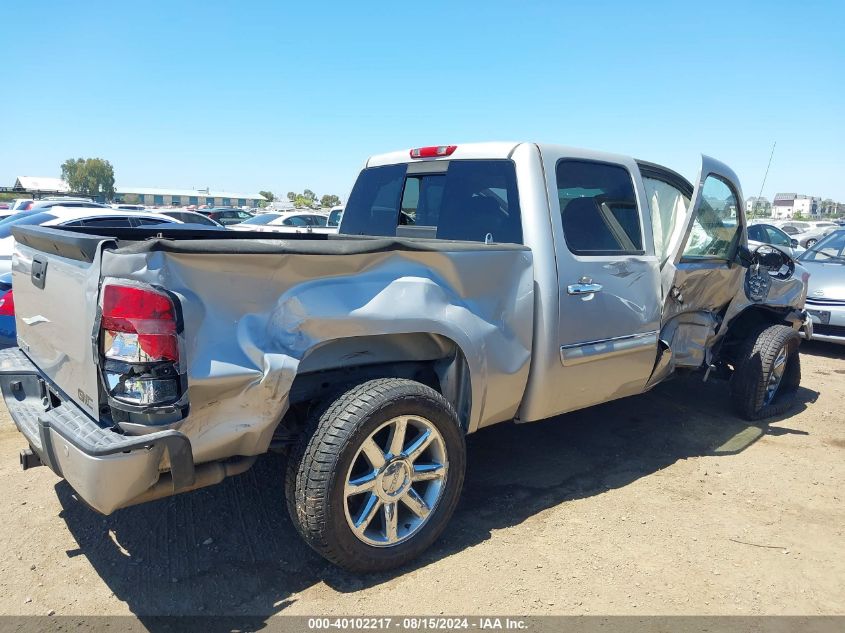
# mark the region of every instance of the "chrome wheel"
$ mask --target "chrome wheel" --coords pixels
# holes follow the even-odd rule
[[[765,404],[767,405],[772,403],[782,381],[786,367],[788,356],[788,348],[784,345],[777,354],[770,373],[767,386]]]
[[[358,450],[346,476],[344,487],[344,507],[347,523],[358,539],[372,546],[385,547],[396,545],[410,538],[420,530],[434,510],[444,491],[448,468],[448,461],[443,437],[431,421],[419,416],[399,416],[383,424],[367,437]]]

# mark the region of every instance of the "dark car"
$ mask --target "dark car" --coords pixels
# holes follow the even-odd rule
[[[201,209],[197,212],[225,226],[240,223],[253,217],[252,214],[240,209],[230,208],[211,208],[207,209]]]
[[[175,219],[187,224],[194,224],[220,227],[221,223],[211,218],[211,217],[198,212],[175,210],[165,210],[160,212],[161,214]]]

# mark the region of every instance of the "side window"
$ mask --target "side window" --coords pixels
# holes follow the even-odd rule
[[[719,177],[711,174],[705,179],[701,193],[701,197],[687,242],[684,249],[682,259],[718,259],[729,260],[733,255],[740,233],[737,211],[739,207],[736,196],[730,186]]]
[[[575,254],[590,255],[643,254],[640,219],[632,180],[628,171],[622,166],[590,161],[572,160],[562,160],[557,163],[556,174],[564,235],[569,250]]]
[[[89,227],[99,227],[122,228],[127,228],[131,226],[127,217],[101,217],[99,218],[84,219],[83,222],[84,226]]]
[[[752,225],[748,227],[748,239],[754,241],[767,243],[769,242],[769,238],[766,231],[763,226],[759,225]]]
[[[169,220],[164,218],[160,219],[156,218],[133,218],[132,220],[136,226],[147,226],[163,224],[172,224]]]
[[[779,246],[791,247],[791,239],[782,232],[771,226],[765,226],[768,237],[767,243]]]
[[[294,216],[284,220],[283,223],[288,226],[307,226],[308,224],[307,220],[302,216]]]
[[[683,228],[685,219],[690,203],[690,198],[673,185],[659,179],[643,176],[643,182],[650,209],[655,243],[655,253],[662,264],[668,257],[671,244]]]

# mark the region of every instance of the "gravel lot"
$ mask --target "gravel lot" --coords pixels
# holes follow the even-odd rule
[[[275,614],[845,614],[845,452],[845,349],[817,343],[803,345],[803,386],[798,407],[787,417],[754,427],[731,415],[725,384],[687,377],[662,385],[650,393],[530,426],[500,425],[470,437],[468,475],[462,503],[444,537],[417,564],[388,575],[356,577],[334,569],[303,545],[287,518],[282,491],[283,459],[263,457],[252,471],[211,488],[119,512],[108,518],[96,514],[76,499],[71,488],[45,468],[20,472],[17,452],[26,445],[3,410],[0,419],[0,548],[0,614],[246,614],[263,618]]]

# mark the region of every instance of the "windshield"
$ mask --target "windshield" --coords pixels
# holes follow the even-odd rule
[[[342,234],[409,237],[413,236],[443,239],[485,242],[522,243],[521,218],[514,165],[511,160],[459,160],[430,163],[399,164],[365,169],[360,173],[342,215],[340,230]]]
[[[268,224],[277,219],[281,217],[279,214],[265,213],[252,217],[241,222],[241,224],[256,225],[264,225]]]
[[[802,253],[799,257],[799,261],[836,262],[845,262],[845,230],[838,230],[825,237]]]
[[[36,213],[20,213],[10,217],[0,223],[0,238],[8,238],[11,234],[11,229],[13,226],[34,225],[39,225],[54,219],[58,216],[46,212]]]

